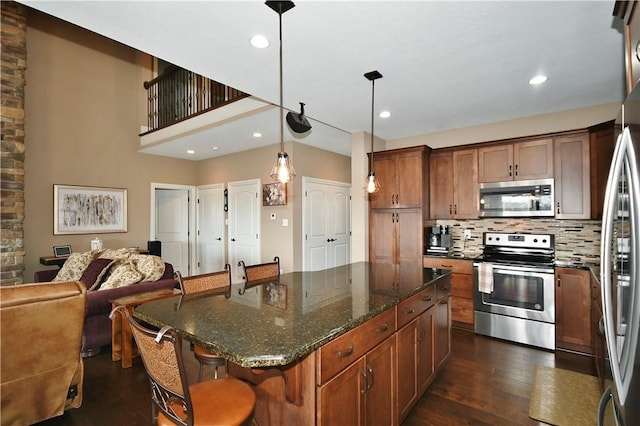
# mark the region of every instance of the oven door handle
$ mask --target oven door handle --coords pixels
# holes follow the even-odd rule
[[[526,276],[541,276],[550,274],[554,274],[551,272],[544,271],[538,270],[521,268],[523,269],[513,269],[495,268],[494,266],[493,272],[497,274],[509,275]]]

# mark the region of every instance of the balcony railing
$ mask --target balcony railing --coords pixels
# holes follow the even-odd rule
[[[148,129],[144,134],[166,127],[181,121],[214,109],[243,98],[250,96],[238,90],[176,66],[170,66],[164,73],[153,79],[144,83],[144,87],[147,91],[147,109]]]

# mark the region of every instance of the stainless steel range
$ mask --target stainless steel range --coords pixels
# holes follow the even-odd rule
[[[551,234],[520,234],[485,232],[483,236],[484,247],[482,256],[474,260],[474,316],[476,333],[549,349],[555,349],[555,300],[554,277],[554,240]]]

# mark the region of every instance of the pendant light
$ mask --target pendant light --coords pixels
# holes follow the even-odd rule
[[[364,77],[365,77],[372,82],[372,93],[371,116],[371,148],[369,162],[369,171],[365,183],[365,189],[369,194],[379,191],[381,186],[378,180],[375,176],[373,169],[374,145],[374,104],[375,84],[375,80],[383,77],[381,73],[376,70],[364,73]]]
[[[296,174],[291,160],[285,151],[284,147],[283,122],[284,124],[283,111],[283,82],[282,59],[282,14],[296,6],[292,1],[266,1],[265,4],[279,15],[279,70],[280,98],[279,102],[280,116],[280,151],[278,154],[277,160],[271,172],[271,177],[278,182],[285,183],[295,178]]]

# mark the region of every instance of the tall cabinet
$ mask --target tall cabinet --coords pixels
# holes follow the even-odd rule
[[[430,149],[426,146],[418,146],[374,153],[373,169],[382,188],[376,193],[369,196],[369,261],[396,264],[412,264],[421,265],[424,248],[423,224],[428,215],[429,203],[429,157]]]

